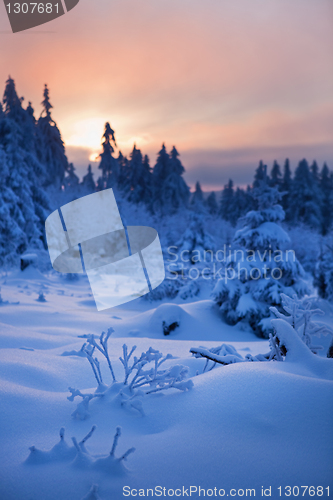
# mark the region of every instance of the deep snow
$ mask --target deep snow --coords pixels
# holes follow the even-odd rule
[[[223,324],[211,300],[201,296],[193,303],[173,303],[172,307],[160,302],[150,303],[142,299],[108,311],[97,312],[87,280],[67,281],[53,273],[45,276],[30,267],[23,272],[17,271],[1,278],[1,292],[4,302],[0,307],[0,381],[1,401],[0,500],[80,500],[84,498],[122,499],[124,485],[140,490],[160,486],[170,489],[197,487],[223,489],[231,496],[230,489],[256,488],[256,497],[261,496],[261,487],[272,487],[272,498],[279,498],[277,486],[324,486],[324,499],[329,485],[333,492],[333,432],[332,425],[333,403],[333,383],[323,366],[333,362],[319,357],[307,361],[307,357],[267,363],[241,363],[217,368],[201,375],[205,361],[190,356],[189,349],[194,346],[212,347],[225,343],[232,344],[242,356],[268,352],[268,342],[256,338],[251,332]],[[88,420],[76,420],[71,417],[77,403],[67,401],[69,385],[88,393],[96,390],[96,381],[86,358],[77,355],[84,341],[79,335],[91,333],[98,334],[112,326],[115,331],[109,342],[110,357],[119,380],[123,369],[119,360],[124,342],[130,347],[137,345],[138,354],[151,347],[176,358],[167,362],[170,366],[175,363],[188,366],[194,385],[190,392],[172,390],[145,396],[143,400],[144,416],[132,409],[122,407],[117,399],[91,401]],[[91,455],[46,463],[26,463],[31,445],[46,452],[59,442],[59,429],[65,428],[65,442],[73,448],[72,435],[80,442],[94,424],[98,427],[85,445]],[[123,427],[115,455],[119,457],[131,447],[137,448],[126,461],[105,468],[97,459],[110,453],[117,426]],[[180,325],[167,336],[163,335],[162,323],[163,319],[179,321]],[[110,385],[111,378],[102,356],[98,355],[104,380]],[[325,321],[332,323],[332,313],[327,305]],[[40,291],[45,294],[46,302],[37,302]],[[199,498],[197,493],[192,493],[192,498]]]

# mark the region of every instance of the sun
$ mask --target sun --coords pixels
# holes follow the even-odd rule
[[[100,149],[102,140],[101,138],[103,133],[105,122],[105,117],[95,117],[81,120],[74,122],[73,127],[73,133],[68,137],[66,141],[66,145],[70,146],[83,147],[90,149],[94,151],[91,156],[96,155]],[[97,161],[92,159],[91,159],[91,161]]]
[[[89,155],[89,161],[92,162],[98,162],[100,158],[100,153],[96,152],[94,152]]]

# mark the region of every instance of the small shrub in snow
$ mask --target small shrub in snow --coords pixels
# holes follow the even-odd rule
[[[302,340],[309,348],[312,352],[317,353],[318,350],[322,350],[323,346],[313,345],[313,337],[316,336],[318,337],[329,334],[333,336],[333,330],[325,324],[318,322],[313,319],[313,315],[324,315],[323,311],[319,309],[312,309],[312,301],[307,297],[300,299],[295,294],[292,298],[284,294],[281,294],[281,298],[282,306],[284,311],[280,312],[276,307],[271,307],[270,310],[276,318],[282,319],[292,326]]]
[[[93,426],[89,433],[78,443],[75,437],[72,438],[73,446],[69,445],[65,440],[65,428],[60,428],[60,441],[49,451],[44,451],[37,449],[34,445],[30,449],[30,454],[25,463],[32,465],[53,462],[71,462],[71,466],[87,469],[94,469],[113,474],[118,474],[122,473],[126,470],[122,463],[127,460],[128,456],[135,451],[135,448],[131,448],[124,453],[119,457],[114,456],[117,447],[119,438],[121,435],[121,428],[117,427],[110,453],[107,455],[101,455],[95,456],[90,454],[85,445],[86,441],[92,436],[97,426]]]
[[[43,291],[40,291],[37,299],[38,302],[46,302],[46,299],[44,294]]]
[[[313,353],[302,339],[298,333],[288,322],[283,319],[272,319],[272,325],[274,329],[276,342],[285,361],[297,363],[305,366],[307,370],[312,371],[314,376],[327,380],[333,380],[333,363],[331,359],[323,358],[318,356]]]
[[[85,335],[87,341],[82,348],[90,364],[97,382],[97,390],[92,394],[84,394],[79,390],[70,387],[71,396],[67,397],[69,401],[74,401],[75,397],[81,397],[82,401],[78,405],[72,416],[81,420],[88,418],[90,401],[96,398],[111,398],[115,400],[120,400],[121,405],[128,408],[132,408],[144,415],[141,398],[145,395],[173,388],[183,391],[190,390],[194,383],[190,380],[186,380],[188,373],[188,367],[177,364],[163,370],[162,365],[165,361],[172,359],[172,355],[168,354],[166,356],[151,347],[139,357],[133,356],[137,346],[133,346],[129,352],[127,345],[123,344],[123,356],[119,358],[124,370],[124,378],[121,383],[117,383],[108,352],[108,340],[114,329],[110,328],[107,333],[103,332],[99,338],[99,345],[93,334]],[[112,383],[109,387],[103,383],[99,360],[93,356],[96,348],[105,356],[112,378]]]

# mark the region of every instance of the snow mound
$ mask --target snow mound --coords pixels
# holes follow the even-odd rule
[[[165,335],[168,335],[176,330],[180,326],[184,319],[187,313],[179,305],[175,304],[166,303],[159,306],[154,312],[150,320],[150,328]]]

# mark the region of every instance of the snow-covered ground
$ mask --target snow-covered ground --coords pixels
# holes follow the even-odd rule
[[[257,338],[249,331],[224,324],[207,295],[191,303],[148,302],[143,299],[103,312],[97,312],[86,278],[70,282],[55,274],[44,275],[35,269],[29,268],[1,276],[0,335],[0,387],[1,395],[0,500],[44,500],[119,499],[128,497],[176,496],[197,498],[205,496],[236,496],[266,496],[276,499],[288,495],[288,486],[295,487],[291,495],[306,498],[322,496],[326,498],[333,493],[333,388],[331,360],[319,358],[307,360],[287,358],[284,362],[240,363],[224,366],[202,373],[205,361],[191,356],[189,348],[203,345],[209,348],[225,343],[233,345],[241,355],[265,353],[269,350],[268,342]],[[115,330],[109,341],[109,352],[117,380],[121,380],[123,369],[120,359],[124,342],[131,348],[136,344],[139,355],[150,347],[172,356],[164,366],[184,365],[189,368],[188,374],[194,385],[190,391],[167,390],[142,397],[143,412],[123,403],[115,384],[106,397],[93,399],[89,405],[89,417],[83,420],[71,417],[80,400],[68,401],[68,386],[92,394],[96,388],[96,381],[88,360],[78,354],[85,339],[77,336],[93,333],[97,335],[111,327]],[[125,462],[109,456],[117,426],[123,429],[114,455],[120,458],[129,448],[136,447]],[[71,438],[81,441],[95,424],[97,428],[85,445],[88,453],[77,452]],[[98,354],[104,383],[110,385],[112,380],[105,358]],[[29,452],[29,447],[47,451],[59,442],[60,428],[65,428],[65,437],[52,453]],[[165,337],[162,324],[165,319],[180,324]],[[332,324],[332,312],[327,304],[324,321]],[[42,291],[46,302],[36,300]]]

